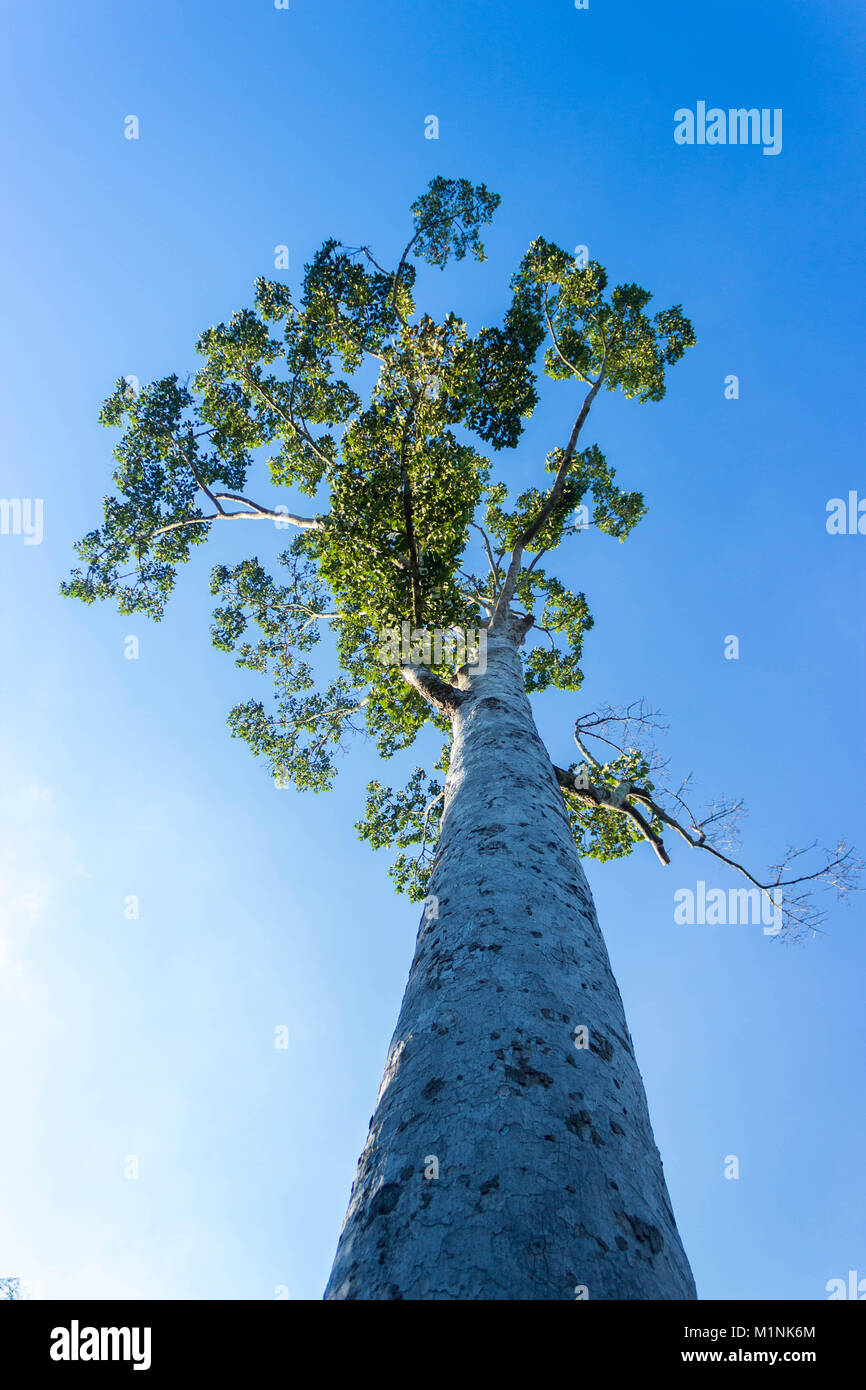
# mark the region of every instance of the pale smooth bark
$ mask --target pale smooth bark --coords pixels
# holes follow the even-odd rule
[[[531,1300],[696,1298],[694,1281],[677,1232],[624,1012],[550,759],[537,733],[524,689],[516,626],[510,619],[488,633],[487,671],[463,682],[464,695],[453,710],[455,739],[447,783],[442,829],[430,890],[437,914],[422,919],[410,976],[325,1297],[329,1299]]]

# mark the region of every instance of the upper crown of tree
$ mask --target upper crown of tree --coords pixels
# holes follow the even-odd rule
[[[500,202],[485,186],[437,177],[412,205],[414,228],[394,270],[382,267],[368,246],[350,247],[328,238],[306,268],[298,298],[281,281],[257,280],[255,304],[203,333],[197,345],[204,363],[191,381],[169,376],[135,392],[121,379],[101,410],[101,421],[124,431],[116,448],[115,495],[105,499],[104,523],[76,546],[82,563],[61,590],[85,601],[113,598],[122,612],[161,618],[180,563],[223,521],[264,521],[298,528],[273,575],[258,558],[212,569],[213,641],[245,667],[272,677],[274,700],[251,699],[230,711],[231,730],[267,759],[275,776],[315,791],[330,787],[347,730],[365,729],[386,757],[411,745],[421,727],[432,720],[447,740],[438,767],[447,768],[448,708],[458,681],[446,658],[437,672],[382,660],[382,635],[408,621],[416,629],[496,629],[516,615],[539,636],[524,652],[527,690],[578,690],[583,636],[593,621],[585,598],[538,564],[583,529],[575,514],[621,541],[646,511],[641,493],[621,490],[598,445],[576,446],[600,387],[644,402],[663,399],[667,371],[696,339],[679,305],[649,314],[650,293],[631,282],[608,289],[607,271],[540,237],[531,243],[511,280],[511,298],[500,326],[472,332],[454,312],[438,321],[415,307],[416,260],[445,269],[451,257],[485,259],[480,233]],[[638,748],[624,747],[606,763],[591,759],[592,783],[576,784],[573,768],[559,772],[582,852],[610,859],[648,838],[659,851],[664,815],[648,778],[650,764]],[[415,898],[422,896],[436,833],[429,816],[442,786],[418,768],[402,794],[372,783],[361,833],[375,845],[396,844],[395,880]],[[539,465],[538,483],[512,499],[487,454],[515,448],[537,403],[539,375],[586,387],[569,438]],[[247,475],[266,458],[271,484],[314,498],[317,511],[304,516],[247,495]],[[339,673],[319,685],[308,656],[328,629],[334,635]],[[669,811],[666,821],[693,843],[709,848],[702,821],[685,832]]]

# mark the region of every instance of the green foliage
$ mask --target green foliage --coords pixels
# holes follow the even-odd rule
[[[288,571],[288,583],[278,586],[256,559],[245,561],[231,569],[223,565],[213,568],[210,591],[222,601],[214,613],[212,641],[219,649],[235,653],[236,665],[270,676],[275,695],[275,708],[269,714],[260,701],[251,700],[234,707],[228,717],[233,736],[244,738],[255,754],[265,757],[278,784],[316,791],[330,789],[335,771],[334,755],[342,746],[348,731],[359,727],[353,719],[364,706],[364,696],[342,675],[321,692],[315,691],[312,667],[297,655],[311,650],[321,638],[319,623],[326,615],[324,589],[318,584],[315,567],[305,553],[300,537],[278,559]],[[256,641],[245,640],[253,623],[261,635]]]
[[[607,273],[596,260],[581,268],[576,259],[554,244],[539,238],[530,247],[514,280],[525,312],[541,328],[542,323],[550,328],[554,341],[544,354],[545,373],[555,379],[567,379],[574,375],[590,380],[605,367],[604,384],[608,390],[620,389],[627,398],[637,397],[641,401],[660,401],[665,393],[665,367],[674,364],[695,341],[693,327],[678,305],[648,318],[643,312],[652,295],[635,284],[618,285],[606,298]]]
[[[207,540],[207,525],[198,524],[204,514],[196,500],[200,485],[195,474],[208,485],[218,481],[235,488],[243,483],[243,469],[230,458],[202,452],[187,418],[192,397],[174,375],[149,385],[137,396],[122,378],[100,411],[100,422],[108,426],[127,426],[114,454],[118,464],[113,478],[121,497],[105,498],[103,527],[90,532],[75,548],[87,569],[74,568],[71,580],[61,585],[61,592],[90,603],[98,599],[114,598],[121,613],[142,612],[155,619],[161,618],[175,581],[177,565],[188,559],[192,547]],[[177,521],[196,523],[168,531],[163,528]]]
[[[643,838],[631,819],[621,812],[607,808],[595,808],[582,804],[567,790],[563,795],[573,834],[581,856],[604,862],[628,856],[636,844],[641,842]],[[590,782],[614,790],[621,781],[628,780],[652,792],[654,788],[648,763],[638,750],[630,749],[599,768],[590,770]],[[661,834],[664,827],[656,817],[650,821],[653,832]],[[569,770],[576,774],[581,765],[573,763]]]
[[[572,456],[559,504],[526,549],[531,554],[554,549],[584,528],[575,514],[579,506],[587,506],[587,495],[592,501],[591,524],[622,541],[646,513],[643,495],[636,492],[623,492],[614,483],[615,473],[596,444]],[[547,494],[535,488],[524,491],[517,499],[513,510],[506,510],[507,486],[499,482],[487,490],[485,519],[488,530],[502,548],[510,550],[546,500]],[[546,471],[556,474],[565,458],[565,450],[557,447],[547,455]]]
[[[410,747],[425,724],[433,723],[447,740],[451,728],[383,656],[382,633],[401,626],[478,628],[493,579],[467,574],[478,515],[485,516],[500,584],[508,553],[551,496],[542,477],[509,504],[506,483],[491,478],[491,462],[478,445],[513,450],[538,400],[539,350],[548,377],[602,383],[640,400],[661,400],[666,370],[695,339],[678,306],[648,317],[649,293],[630,283],[607,292],[607,274],[596,261],[582,268],[564,250],[540,238],[532,243],[511,282],[511,298],[501,325],[473,332],[454,312],[437,321],[415,310],[416,261],[444,269],[451,257],[485,259],[480,233],[500,202],[483,184],[439,178],[413,203],[411,235],[394,271],[381,266],[370,250],[327,239],[306,267],[297,295],[280,280],[258,279],[253,304],[203,332],[197,344],[202,364],[191,381],[169,376],[135,393],[121,380],[101,410],[101,423],[119,430],[113,495],[105,498],[103,523],[75,547],[81,562],[61,591],[86,602],[111,599],[122,611],[161,619],[180,564],[227,518],[269,529],[278,518],[275,504],[246,496],[248,474],[263,467],[271,488],[296,492],[321,508],[277,559],[275,572],[257,557],[212,570],[213,643],[273,687],[269,704],[254,697],[231,710],[229,724],[281,781],[312,791],[331,787],[339,754],[353,731],[372,738],[385,758]],[[593,625],[586,598],[536,566],[538,559],[579,535],[578,508],[586,507],[596,528],[622,540],[645,512],[642,494],[620,490],[601,451],[594,444],[572,456],[556,506],[525,550],[534,559],[519,575],[515,600],[536,617],[537,644],[525,652],[527,689],[578,689],[583,635]],[[372,783],[361,837],[399,851],[393,873],[398,888],[422,896],[441,811],[437,784],[418,768],[402,793]],[[580,812],[576,831],[593,851],[627,841],[627,823],[612,832],[607,813]],[[333,678],[320,680],[308,657],[325,636],[319,668],[335,667]],[[566,457],[561,446],[548,454],[547,472],[557,474]]]
[[[444,784],[427,774],[423,768],[417,766],[403,790],[397,792],[385,787],[377,780],[368,784],[365,817],[355,825],[360,838],[369,842],[373,849],[395,848],[399,851],[389,871],[398,891],[405,892],[413,902],[422,901],[426,894],[439,835]],[[443,774],[447,773],[451,745],[446,742],[436,766]],[[414,855],[405,852],[415,846],[419,847]]]
[[[411,206],[418,228],[415,239],[415,253],[431,264],[444,268],[451,254],[459,261],[470,250],[479,262],[485,259],[484,248],[478,237],[478,227],[490,221],[501,200],[499,196],[489,192],[483,184],[475,187],[466,179],[449,180],[437,175],[431,182],[426,193],[420,196]]]
[[[537,628],[549,635],[550,647],[535,647],[527,652],[524,659],[527,692],[540,692],[552,686],[562,690],[577,691],[582,684],[583,676],[578,664],[582,653],[583,635],[594,625],[584,593],[571,592],[556,578],[547,576],[543,570],[523,571],[518,580],[517,595],[528,612],[537,611],[537,598],[543,595],[544,605],[536,621]],[[553,633],[566,637],[567,646],[564,650],[553,641]]]

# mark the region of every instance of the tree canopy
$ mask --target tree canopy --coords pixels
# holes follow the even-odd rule
[[[181,565],[220,522],[259,521],[298,531],[281,554],[212,568],[213,642],[273,687],[230,710],[229,724],[280,780],[314,791],[329,789],[351,730],[372,737],[384,759],[410,746],[428,722],[441,732],[444,748],[435,768],[417,768],[401,791],[372,782],[359,833],[374,846],[397,849],[392,877],[415,900],[423,897],[436,835],[451,732],[446,699],[456,673],[446,646],[439,667],[383,659],[383,635],[409,621],[413,631],[491,629],[509,612],[524,615],[531,635],[522,651],[528,692],[580,689],[582,640],[593,621],[586,598],[540,563],[590,525],[622,541],[646,512],[642,493],[622,490],[598,445],[577,446],[600,388],[646,403],[663,399],[667,371],[696,339],[680,305],[650,313],[650,292],[630,282],[609,288],[606,270],[540,237],[531,243],[513,275],[502,324],[475,332],[453,311],[439,321],[415,308],[417,261],[444,269],[452,258],[486,258],[480,235],[500,200],[483,185],[438,176],[412,205],[407,244],[392,270],[379,263],[369,246],[351,247],[328,238],[305,269],[298,296],[282,281],[258,279],[254,304],[204,332],[196,345],[203,362],[195,376],[167,376],[136,392],[122,379],[100,411],[103,424],[120,429],[114,495],[105,499],[103,523],[76,546],[81,563],[61,591],[86,602],[112,599],[122,611],[161,619]],[[646,756],[631,745],[558,772],[582,853],[606,859],[628,853],[642,838],[657,842],[663,826]],[[490,456],[514,450],[539,399],[540,375],[583,390],[570,435],[539,464],[537,484],[513,498]],[[305,516],[247,495],[252,471],[313,501]],[[333,679],[318,676],[310,654],[328,634],[336,660]]]

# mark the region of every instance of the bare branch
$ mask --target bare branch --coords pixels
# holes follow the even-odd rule
[[[482,535],[490,567],[493,582],[494,598],[498,592],[499,586],[499,571],[497,563],[493,555],[491,541],[485,529],[480,525],[474,522],[470,522],[470,526]]]
[[[587,774],[595,773],[593,782],[588,775],[579,780],[574,773],[555,769],[561,787],[583,804],[625,814],[654,849],[662,864],[671,862],[656,827],[667,825],[691,848],[702,849],[746,878],[781,916],[780,933],[795,941],[809,932],[816,933],[827,914],[813,903],[812,894],[816,887],[832,888],[843,901],[858,888],[864,863],[842,839],[832,852],[815,843],[801,850],[789,846],[780,862],[771,866],[769,879],[758,879],[743,863],[723,851],[735,837],[734,826],[745,810],[742,799],[715,801],[701,818],[695,815],[682,797],[691,777],[685,778],[676,792],[623,780],[615,789],[603,782],[604,767],[587,746],[586,738],[597,739],[621,755],[636,754],[652,769],[651,757],[633,742],[635,732],[665,730],[658,713],[639,700],[618,709],[609,706],[578,719],[573,734]],[[811,871],[790,875],[794,861],[811,852],[819,852],[822,861]],[[621,725],[620,743],[606,736],[613,725]],[[664,802],[665,797],[683,812],[682,820]]]
[[[296,526],[302,529],[324,530],[324,521],[322,517],[308,518],[302,517],[286,512],[280,512],[264,507],[245,498],[232,494],[221,493],[213,495],[215,499],[223,500],[230,499],[246,505],[251,510],[240,512],[228,512],[222,509],[211,515],[177,520],[157,529],[140,539],[146,544],[164,534],[189,526],[207,524],[215,521],[252,520],[270,520]]]

